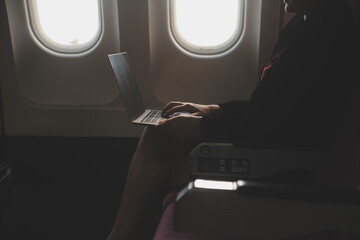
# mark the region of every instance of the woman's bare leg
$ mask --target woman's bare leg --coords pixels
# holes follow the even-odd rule
[[[163,198],[165,192],[175,181],[170,182],[171,176],[175,166],[180,165],[174,163],[178,153],[173,150],[174,146],[164,133],[155,129],[146,128],[140,140],[136,151],[131,162],[125,187],[122,200],[114,226],[108,240],[125,240],[132,239],[136,230],[136,226],[141,222],[147,213],[151,213],[148,209],[153,206],[159,206],[159,200]],[[178,168],[181,172],[185,168]],[[139,231],[143,231],[140,227]]]

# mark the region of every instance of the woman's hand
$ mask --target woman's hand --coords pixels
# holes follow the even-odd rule
[[[173,101],[169,103],[163,108],[163,117],[167,117],[177,112],[188,112],[190,113],[194,116],[203,116],[207,115],[211,113],[212,114],[220,113],[221,111],[220,107],[217,105],[204,105],[186,102],[179,102]]]

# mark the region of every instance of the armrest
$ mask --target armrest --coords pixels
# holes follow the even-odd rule
[[[289,171],[305,171],[313,174],[317,173],[325,158],[325,153],[317,152],[306,150],[288,150],[268,148],[236,147],[232,144],[224,143],[200,143],[190,154],[192,164],[192,171],[193,179],[197,178],[216,179],[228,179],[232,180],[243,179],[261,179],[273,175]]]
[[[236,236],[242,239],[277,239],[318,232],[329,231],[341,231],[360,236],[360,196],[359,192],[351,192],[332,189],[323,189],[294,185],[284,185],[255,182],[277,174],[296,171],[305,171],[316,175],[325,160],[325,153],[303,150],[290,150],[267,148],[241,147],[226,143],[201,143],[190,153],[193,181],[178,194],[175,206],[174,226],[175,230],[181,232],[196,233],[225,236]]]
[[[175,205],[174,227],[176,231],[194,233],[229,236],[237,236],[241,239],[279,239],[299,235],[332,230],[346,232],[360,237],[360,196],[359,192],[289,186],[240,181],[234,182],[226,182],[222,185],[215,181],[210,182],[195,180],[179,193]],[[215,182],[218,187],[213,187]],[[224,190],[224,186],[229,187]]]

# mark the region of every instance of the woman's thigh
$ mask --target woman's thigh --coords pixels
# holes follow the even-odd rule
[[[194,143],[185,142],[187,143],[179,142],[174,140],[168,135],[164,131],[160,131],[152,127],[146,127],[143,133],[139,142],[138,147],[137,154],[144,154],[144,160],[148,162],[157,162],[155,165],[162,164],[170,171],[170,178],[168,183],[170,188],[181,188],[187,184],[190,180],[191,168],[191,163],[189,157],[189,151],[193,148]]]

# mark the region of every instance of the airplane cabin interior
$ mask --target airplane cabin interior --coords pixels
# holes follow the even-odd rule
[[[321,36],[322,32],[331,33],[342,17],[352,22],[355,36],[360,36],[360,0],[116,0],[0,0],[0,240],[149,240],[193,240],[360,239],[360,39],[347,34],[347,27],[340,27],[342,35],[328,38],[319,43],[305,34],[309,33]],[[114,232],[121,216],[119,209],[125,200],[130,179],[158,173],[151,163],[144,173],[130,173],[135,167],[133,162],[146,142],[146,129],[158,129],[175,119],[198,119],[203,127],[206,113],[194,114],[188,104],[174,115],[149,124],[136,121],[135,117],[145,119],[139,112],[148,116],[148,109],[162,109],[171,101],[218,106],[225,112],[225,102],[234,101],[256,103],[254,118],[260,133],[243,130],[244,140],[237,141],[238,128],[230,128],[227,135],[212,125],[210,119],[206,127],[212,130],[222,138],[203,137],[184,154],[189,166],[189,174],[181,177],[188,179],[180,188],[167,190],[165,194],[152,190],[152,182],[145,180],[139,182],[134,192],[148,192],[160,199],[161,209],[154,218],[141,218],[133,231],[135,237],[117,237]],[[327,82],[336,90],[325,96],[334,99],[334,106],[310,109],[315,117],[338,108],[345,113],[328,149],[290,148],[274,144],[256,144],[268,125],[279,122],[277,108],[266,107],[273,100],[282,107],[281,112],[288,112],[306,122],[308,114],[296,115],[291,104],[298,95],[289,91],[281,101],[266,91],[273,88],[275,93],[282,87],[270,88],[269,78],[279,85],[285,68],[317,51],[316,44],[334,50],[331,54],[322,49],[312,58],[307,58],[309,71],[300,75],[302,69],[295,68],[290,78],[321,78],[315,70],[328,63]],[[289,6],[298,2],[305,4],[342,4],[347,10],[345,15],[339,7],[327,23],[317,22],[331,27],[299,34],[292,33],[290,27],[298,16],[305,24],[311,21],[312,14],[293,12]],[[352,93],[343,94],[344,87],[331,85],[331,79],[338,79],[335,84],[351,77],[348,87]],[[273,112],[275,117],[262,124],[256,111]],[[293,89],[317,88],[316,84],[307,81],[287,87]],[[316,134],[307,136],[300,145],[320,144]],[[280,65],[294,45],[299,46],[296,51],[299,55],[290,57]],[[335,38],[345,44],[338,52],[331,44]],[[337,59],[348,49],[355,59]],[[284,34],[303,40],[298,43],[288,42]],[[320,124],[328,127],[333,121],[327,116]],[[300,50],[301,44],[308,44],[311,54],[305,56],[306,48]],[[285,123],[281,126],[287,129],[299,127]],[[345,63],[337,68],[331,63],[336,61]],[[299,129],[292,134],[301,134],[309,129]],[[341,105],[343,95],[349,98],[345,105]],[[293,132],[286,130],[278,135],[287,136]],[[329,132],[319,129],[323,136],[330,136]],[[145,163],[152,158],[144,152]],[[348,67],[353,73],[340,72]],[[251,104],[244,114],[250,115]],[[196,134],[183,130],[182,134]],[[279,44],[286,46],[277,51]],[[156,140],[149,144],[155,148]],[[317,62],[318,57],[327,63]],[[298,108],[306,113],[306,108]]]

